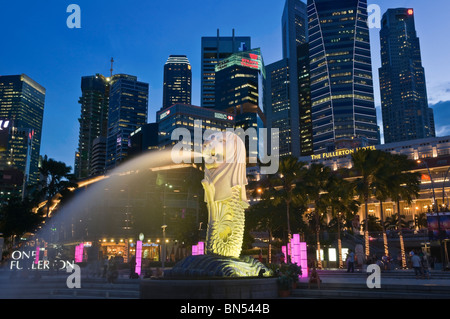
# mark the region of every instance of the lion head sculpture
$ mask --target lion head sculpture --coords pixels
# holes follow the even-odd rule
[[[245,145],[241,138],[231,131],[221,132],[211,134],[205,141],[203,148],[203,156],[205,160],[205,179],[209,184],[213,184],[215,189],[214,200],[219,201],[224,200],[231,197],[231,190],[233,186],[241,186],[241,199],[247,202],[245,187],[248,183],[246,175],[246,152]]]

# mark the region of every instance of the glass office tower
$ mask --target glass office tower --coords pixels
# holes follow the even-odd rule
[[[191,66],[188,59],[185,55],[170,55],[164,67],[163,103],[162,110],[175,104],[191,104],[192,72]]]
[[[214,108],[215,106],[215,66],[222,60],[237,52],[246,51],[251,49],[251,39],[247,36],[235,36],[235,32],[233,28],[232,36],[220,36],[219,30],[217,30],[217,36],[213,37],[202,37],[201,44],[201,54],[202,58],[201,63],[201,107]]]
[[[0,120],[11,122],[9,129],[14,128],[9,135],[10,139],[14,136],[21,139],[24,138],[23,142],[18,142],[19,147],[14,147],[14,156],[8,162],[13,166],[17,164],[17,168],[22,171],[25,175],[27,170],[25,162],[29,159],[29,176],[25,177],[28,185],[36,184],[39,180],[39,161],[41,141],[41,137],[44,109],[46,89],[25,74],[20,75],[0,76]],[[22,147],[27,144],[27,139],[31,140],[31,151],[26,147]]]
[[[74,172],[77,179],[82,179],[91,175],[94,140],[101,137],[106,138],[107,133],[109,98],[109,93],[110,85],[114,82],[115,76],[111,77],[105,77],[102,75],[98,74],[94,76],[88,76],[82,77],[81,84],[82,95],[79,100],[81,107],[81,112],[79,120],[80,126],[78,148],[75,159],[75,168]]]
[[[308,150],[310,146],[303,150],[303,145],[302,136],[305,136],[305,130],[302,126],[301,118],[302,118],[301,112],[305,113],[308,106],[305,104],[308,94],[305,90],[307,78],[305,76],[305,66],[309,66],[309,52],[298,48],[307,44],[308,39],[307,18],[307,11],[306,4],[300,0],[286,0],[281,21],[282,25],[282,45],[283,59],[266,66],[267,75],[266,80],[266,105],[267,125],[269,129],[274,128],[279,130],[279,152],[280,156],[292,155],[298,157],[305,153],[309,154]],[[302,96],[306,93],[307,96]]]
[[[382,19],[382,27],[380,33],[382,66],[379,70],[384,134],[385,143],[389,143],[431,137],[435,136],[434,118],[432,109],[428,107],[428,103],[424,68],[422,64],[419,39],[416,33],[413,9],[404,8],[388,9]]]
[[[108,127],[106,150],[106,170],[112,169],[121,163],[128,156],[128,151],[130,134],[143,125],[147,124],[148,104],[149,84],[138,81],[136,76],[121,74],[115,75],[114,83],[111,84],[109,98]]]
[[[311,93],[312,109],[312,121],[314,152],[318,153],[335,149],[338,141],[344,139],[366,140],[370,145],[379,145],[379,132],[374,100],[371,58],[366,0],[308,0]]]
[[[235,129],[241,129],[245,132],[250,128],[255,129],[257,134],[265,125],[265,117],[263,112],[264,106],[264,80],[266,75],[261,50],[258,48],[252,50],[236,53],[218,63],[215,68],[216,75],[215,84],[215,96],[216,110],[224,111],[233,115],[235,119]],[[245,137],[241,136],[246,144],[248,158],[251,163],[256,163],[260,151],[256,148],[250,148],[249,140],[250,136]],[[254,137],[257,145],[260,137]]]

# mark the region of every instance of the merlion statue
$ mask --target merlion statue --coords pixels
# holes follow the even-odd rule
[[[165,272],[164,276],[175,278],[182,277],[233,277],[256,276],[270,276],[274,273],[262,263],[250,256],[240,256],[243,242],[245,215],[245,209],[249,206],[246,195],[247,180],[246,175],[246,150],[242,139],[232,132],[215,132],[206,139],[203,146],[202,153],[205,163],[205,175],[202,182],[204,189],[208,212],[208,222],[206,238],[205,255],[190,256],[177,263],[171,270]]]
[[[230,257],[239,257],[243,241],[245,217],[244,211],[249,205],[247,201],[246,190],[247,181],[246,172],[246,152],[244,143],[237,135],[231,132],[221,133],[211,134],[204,144],[203,151],[203,156],[205,160],[205,177],[202,182],[205,192],[205,199],[208,209],[208,221],[206,247],[206,253]]]

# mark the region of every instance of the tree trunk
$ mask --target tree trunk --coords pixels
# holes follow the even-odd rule
[[[315,214],[316,220],[316,236],[317,248],[318,260],[317,267],[318,269],[322,269],[322,264],[320,250],[321,252],[320,241],[320,219],[318,207],[317,202],[316,205],[316,210]]]
[[[401,250],[402,264],[402,268],[405,269],[407,268],[406,257],[405,247],[404,242],[402,231],[402,227],[400,218],[400,201],[397,201],[397,210],[398,222],[399,238]]]
[[[380,201],[380,217],[381,223],[383,230],[383,239],[385,255],[388,256],[389,254],[388,241],[386,232],[386,228],[384,222],[383,202],[381,199]]]
[[[339,265],[339,269],[343,269],[342,249],[341,235],[340,232],[340,219],[338,216],[338,247]]]
[[[290,255],[289,253],[291,249],[290,244],[291,246],[291,237],[290,218],[290,201],[286,201],[287,209],[287,236],[286,253],[286,263],[289,264],[291,260]]]
[[[365,230],[364,234],[365,240],[365,252],[366,260],[370,255],[369,239],[368,220],[368,197],[366,197],[365,200]]]

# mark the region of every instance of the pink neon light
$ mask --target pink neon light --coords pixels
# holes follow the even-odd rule
[[[251,59],[257,60],[258,59],[258,55],[256,54],[254,54],[250,53],[249,55]]]
[[[136,274],[141,275],[142,256],[142,241],[137,241],[136,248],[136,260],[135,273],[138,273]]]
[[[291,258],[291,262],[301,267],[302,271],[302,278],[308,277],[307,251],[307,247],[306,242],[300,242],[300,234],[294,234],[291,243],[290,248],[288,245],[288,251]],[[282,246],[282,251],[284,255],[284,262],[287,262],[286,246]]]
[[[204,242],[199,242],[197,246],[198,246],[198,254],[200,255],[204,255]]]
[[[197,245],[193,245],[192,248],[192,255],[195,256],[200,255],[204,255],[204,247],[205,243],[204,242],[199,242]]]
[[[40,247],[38,246],[36,246],[36,255],[35,262],[33,263],[38,264],[39,260]]]
[[[75,247],[75,263],[79,263],[83,261],[83,257],[84,243],[81,243]]]

